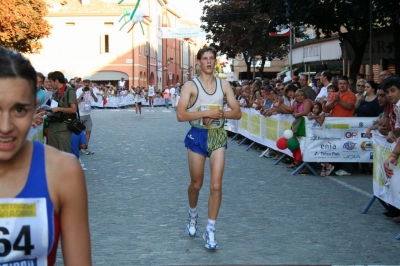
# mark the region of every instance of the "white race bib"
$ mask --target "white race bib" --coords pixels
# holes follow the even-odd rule
[[[21,266],[43,266],[47,266],[48,244],[48,224],[45,198],[14,198],[8,199],[0,199],[0,266],[12,266],[16,265]]]

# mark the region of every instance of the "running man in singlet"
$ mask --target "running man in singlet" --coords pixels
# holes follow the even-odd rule
[[[225,158],[225,151],[227,147],[227,134],[224,128],[224,122],[225,118],[232,119],[241,119],[241,111],[229,83],[213,76],[216,62],[216,50],[211,47],[204,47],[197,54],[197,64],[201,70],[201,75],[191,81],[186,82],[183,87],[181,92],[180,103],[177,109],[177,115],[178,121],[189,121],[192,127],[186,135],[185,142],[188,152],[188,161],[191,180],[188,190],[189,207],[189,215],[186,229],[190,236],[195,236],[197,231],[197,226],[198,214],[197,207],[199,192],[202,186],[204,177],[204,170],[206,158],[210,157],[210,170],[211,174],[210,185],[210,192],[208,204],[208,223],[203,238],[205,241],[205,247],[209,249],[217,249],[217,242],[215,236],[215,222],[217,218],[222,198],[222,178],[224,170]],[[226,95],[227,102],[231,109],[230,111],[223,111],[223,99]]]
[[[149,105],[149,106],[151,109],[152,111],[153,109],[153,105],[155,93],[155,90],[153,85],[149,85],[148,88]]]
[[[88,206],[86,185],[82,169],[77,159],[71,154],[67,154],[49,146],[27,140],[28,135],[35,112],[37,73],[28,60],[18,53],[4,48],[0,46],[0,199],[0,265],[55,265],[58,241],[61,236],[64,265],[69,266],[91,266],[91,257],[90,238],[88,220]]]

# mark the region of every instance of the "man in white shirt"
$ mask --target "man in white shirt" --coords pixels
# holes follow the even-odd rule
[[[76,94],[79,112],[80,118],[83,123],[86,127],[85,132],[87,142],[86,143],[86,149],[82,150],[83,154],[89,155],[95,152],[88,150],[88,144],[90,139],[92,128],[92,122],[90,114],[91,110],[91,101],[98,102],[99,90],[95,87],[92,86],[91,82],[90,77],[86,76],[83,80],[83,87],[76,90]]]
[[[119,84],[119,88],[120,88],[124,89],[125,87],[125,82],[126,82],[124,78],[122,76],[121,79],[118,83]]]
[[[153,110],[153,106],[155,93],[155,89],[153,85],[151,83],[148,87],[148,92],[149,106],[151,109],[152,110]]]
[[[328,99],[328,95],[327,88],[330,84],[331,86],[332,73],[326,70],[322,72],[320,78],[320,82],[325,86],[321,88],[321,89],[315,100],[321,103],[322,104],[326,98],[327,101]]]
[[[170,97],[172,108],[175,109],[176,112],[176,96],[175,91],[176,91],[173,85],[171,85],[170,88]]]

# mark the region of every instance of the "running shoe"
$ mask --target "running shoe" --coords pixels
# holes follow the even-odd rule
[[[192,237],[196,235],[197,229],[197,223],[198,215],[195,217],[191,217],[189,213],[188,222],[186,229],[190,237],[191,235]]]
[[[91,155],[95,153],[94,152],[87,149],[82,149],[83,154],[87,155]]]
[[[215,230],[205,230],[207,231],[203,234],[203,238],[206,243],[205,242],[205,247],[208,249],[214,250],[217,249],[218,244],[217,243],[215,235]]]

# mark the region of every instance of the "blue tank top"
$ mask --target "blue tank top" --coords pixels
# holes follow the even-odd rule
[[[38,142],[33,141],[33,150],[30,168],[28,177],[25,185],[21,192],[15,198],[45,198],[46,200],[47,213],[48,225],[48,238],[49,243],[48,250],[48,265],[52,265],[55,263],[60,227],[58,214],[56,213],[48,190],[45,167],[45,162],[44,145]]]

